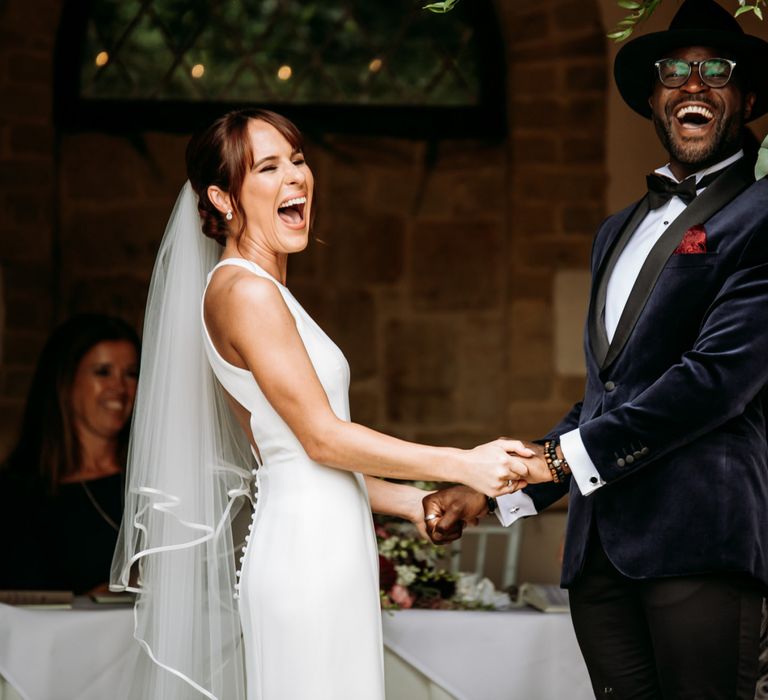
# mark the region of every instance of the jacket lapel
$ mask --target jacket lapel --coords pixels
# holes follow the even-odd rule
[[[606,253],[598,264],[595,279],[592,286],[592,297],[590,301],[588,324],[590,344],[598,366],[602,365],[609,349],[609,343],[605,329],[604,316],[607,282],[619,256],[637,227],[647,214],[649,210],[646,196],[638,202],[634,209],[629,215],[612,242],[608,244]]]
[[[684,210],[662,235],[651,250],[642,267],[624,308],[611,343],[601,365],[603,369],[609,366],[620,353],[628,340],[666,262],[680,242],[684,234],[691,226],[704,223],[755,181],[753,167],[748,158],[743,158],[730,167]],[[604,277],[606,286],[608,274]],[[605,299],[603,295],[603,307]]]

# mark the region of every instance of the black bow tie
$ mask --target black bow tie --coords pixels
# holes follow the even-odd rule
[[[648,199],[650,209],[656,209],[666,204],[675,195],[688,205],[697,195],[697,189],[701,189],[706,187],[723,172],[724,168],[702,178],[697,185],[695,176],[691,176],[679,183],[667,177],[654,173],[647,175]]]

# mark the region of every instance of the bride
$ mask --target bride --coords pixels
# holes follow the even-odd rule
[[[422,490],[378,477],[460,482],[493,497],[524,486],[526,449],[517,441],[499,440],[467,450],[413,444],[350,422],[348,400],[349,368],[343,354],[302,308],[286,286],[287,257],[306,248],[312,218],[313,175],[303,156],[301,135],[289,120],[268,111],[244,110],[225,115],[191,141],[186,152],[188,178],[170,220],[155,267],[146,314],[142,368],[130,452],[126,511],[113,567],[113,589],[137,591],[135,636],[144,651],[141,669],[133,675],[132,697],[273,700],[384,700],[377,550],[370,511],[400,516],[423,527]],[[233,549],[230,522],[243,495],[255,503],[244,547]]]

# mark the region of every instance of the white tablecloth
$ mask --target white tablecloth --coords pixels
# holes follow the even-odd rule
[[[382,614],[385,646],[422,673],[458,700],[594,700],[585,665],[574,635],[569,614],[547,614],[528,609],[506,612],[486,612],[411,610]]]
[[[546,614],[524,610],[508,612],[411,611],[383,612],[384,641],[388,651],[388,699],[393,700],[416,700],[415,695],[403,694],[404,678],[392,662],[395,656],[458,700],[589,700],[593,698],[585,669],[567,614]],[[31,610],[0,605],[0,672],[25,700],[99,700],[119,698],[124,676],[131,671],[140,647],[132,639],[133,617],[131,609]]]

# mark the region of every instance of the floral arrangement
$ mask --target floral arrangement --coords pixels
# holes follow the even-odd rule
[[[510,603],[508,595],[497,591],[489,579],[479,579],[475,574],[455,574],[440,566],[446,559],[446,549],[423,540],[411,525],[382,519],[377,523],[376,530],[379,551],[380,591],[382,607],[386,609],[406,609],[410,608],[487,610],[508,607]]]

